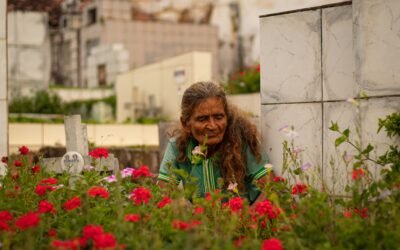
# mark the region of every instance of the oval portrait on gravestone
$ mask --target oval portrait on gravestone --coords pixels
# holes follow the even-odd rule
[[[68,151],[61,159],[61,163],[62,169],[64,172],[68,172],[72,174],[77,174],[81,172],[82,172],[84,164],[84,160],[81,154],[77,152],[73,151]]]

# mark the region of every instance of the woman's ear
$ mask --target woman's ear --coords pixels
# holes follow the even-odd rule
[[[180,118],[181,124],[185,132],[189,134],[191,133],[191,129],[189,123],[190,122],[186,122],[182,117]]]

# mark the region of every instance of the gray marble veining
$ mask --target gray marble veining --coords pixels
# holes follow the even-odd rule
[[[400,94],[400,66],[399,62],[400,56],[400,1],[396,0],[353,0],[353,15],[356,62],[355,76],[357,81],[369,96],[376,96]]]
[[[321,81],[321,24],[320,20],[321,14],[320,10],[309,11],[266,17],[261,19],[261,52],[260,59],[262,67],[261,70],[261,100],[262,104],[272,103],[295,102],[318,101],[322,100]]]
[[[354,59],[353,40],[352,17],[352,6],[350,5],[328,8],[322,10],[322,56],[323,88],[323,100],[344,100],[358,95],[359,89],[354,77]]]
[[[303,163],[310,163],[313,169],[320,168],[322,164],[322,131],[320,125],[322,117],[322,104],[318,103],[306,103],[302,104],[280,104],[262,105],[261,114],[261,127],[265,146],[270,159],[274,166],[275,174],[282,174],[282,154],[283,150],[282,143],[285,139],[289,142],[293,140],[296,148],[302,151],[301,156]],[[295,131],[290,130],[292,125]]]

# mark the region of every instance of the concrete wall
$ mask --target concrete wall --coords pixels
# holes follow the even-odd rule
[[[152,64],[129,72],[118,76],[115,88],[117,97],[117,121],[122,122],[128,119],[134,120],[138,118],[143,110],[151,107],[161,109],[161,116],[171,120],[178,120],[180,111],[180,103],[183,91],[193,83],[198,81],[211,80],[212,69],[211,66],[211,54],[206,52],[193,52],[168,59],[156,64]],[[154,100],[150,104],[150,98]]]
[[[6,21],[6,0],[0,0],[0,157],[8,155],[8,111],[7,82],[7,44]]]
[[[8,15],[8,30],[7,28],[8,37],[7,41],[8,45],[8,73],[10,97],[17,95],[30,95],[38,89],[44,89],[48,87],[50,78],[50,44],[48,26],[48,18],[46,13],[38,12],[10,12]]]
[[[50,92],[53,93],[57,94],[64,102],[68,102],[80,100],[102,99],[105,98],[109,97],[115,94],[115,90],[113,89],[104,89],[100,88],[94,89],[74,89],[76,88],[69,89],[65,88],[61,88],[59,89],[50,89]]]
[[[261,114],[261,106],[259,105],[261,101],[260,94],[261,93],[253,93],[249,94],[229,95],[227,97],[229,102],[235,105],[245,112],[252,116],[252,117],[256,117],[259,118]]]
[[[378,147],[373,154],[378,154],[386,150],[388,143],[399,143],[399,138],[391,140],[386,139],[383,132],[376,136],[377,120],[395,111],[400,112],[400,68],[398,62],[400,55],[400,38],[397,32],[400,28],[399,18],[400,14],[400,2],[396,0],[354,0],[337,6],[262,16],[261,22],[261,104],[262,130],[272,163],[276,166],[279,174],[282,161],[282,140],[289,140],[278,128],[293,125],[298,134],[295,144],[304,149],[303,162],[310,162],[315,169],[319,167],[326,182],[332,186],[334,179],[338,188],[343,188],[351,170],[345,168],[340,154],[345,150],[354,153],[348,146],[341,147],[338,153],[334,146],[334,140],[338,135],[328,129],[331,121],[337,122],[341,128],[349,127],[352,132],[351,139],[356,140],[365,146],[370,142]],[[351,97],[356,97],[360,91],[364,91],[370,97],[356,102],[345,101]],[[335,161],[336,169],[332,169],[331,160]],[[360,128],[360,133],[356,134],[356,128]],[[376,169],[372,169],[375,175]]]
[[[104,147],[113,146],[123,147],[144,145],[147,146],[158,146],[158,129],[157,125],[119,125],[115,124],[105,125],[89,125],[87,127],[88,138],[89,142],[94,144],[99,147],[104,146]],[[18,148],[25,145],[33,150],[37,150],[44,146],[65,146],[65,130],[63,124],[41,124],[19,123],[11,123],[9,126],[9,132],[10,138],[9,147],[10,153],[18,152]]]

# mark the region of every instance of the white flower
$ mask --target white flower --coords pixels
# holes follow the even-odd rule
[[[235,183],[231,183],[229,184],[227,189],[235,193],[238,193],[237,185],[238,185],[236,182]]]
[[[293,139],[299,136],[299,133],[292,128],[288,128],[290,127],[287,125],[284,126],[278,129],[279,132],[283,132],[285,135],[286,136],[292,139]]]
[[[84,170],[89,171],[93,170],[96,168],[93,166],[89,165],[85,165],[83,168]]]
[[[124,169],[119,173],[121,173],[121,177],[124,178],[131,176],[132,176],[133,173],[135,169],[133,168],[129,168],[129,167]]]
[[[304,171],[306,171],[312,167],[312,164],[308,162],[304,164],[301,166],[301,169]]]
[[[204,154],[201,150],[201,147],[200,146],[196,146],[192,151],[192,154],[195,155],[200,155],[204,156]]]
[[[273,169],[273,165],[268,163],[264,165],[264,168],[268,171],[266,172],[271,172]]]
[[[350,154],[346,153],[345,154],[343,157],[343,159],[347,165],[349,163],[354,159],[354,156]]]
[[[387,164],[381,169],[386,170],[389,172],[393,171],[392,170],[392,163],[388,164]]]
[[[347,102],[356,105],[354,106],[359,106],[359,102],[353,98],[351,97],[346,99]]]

